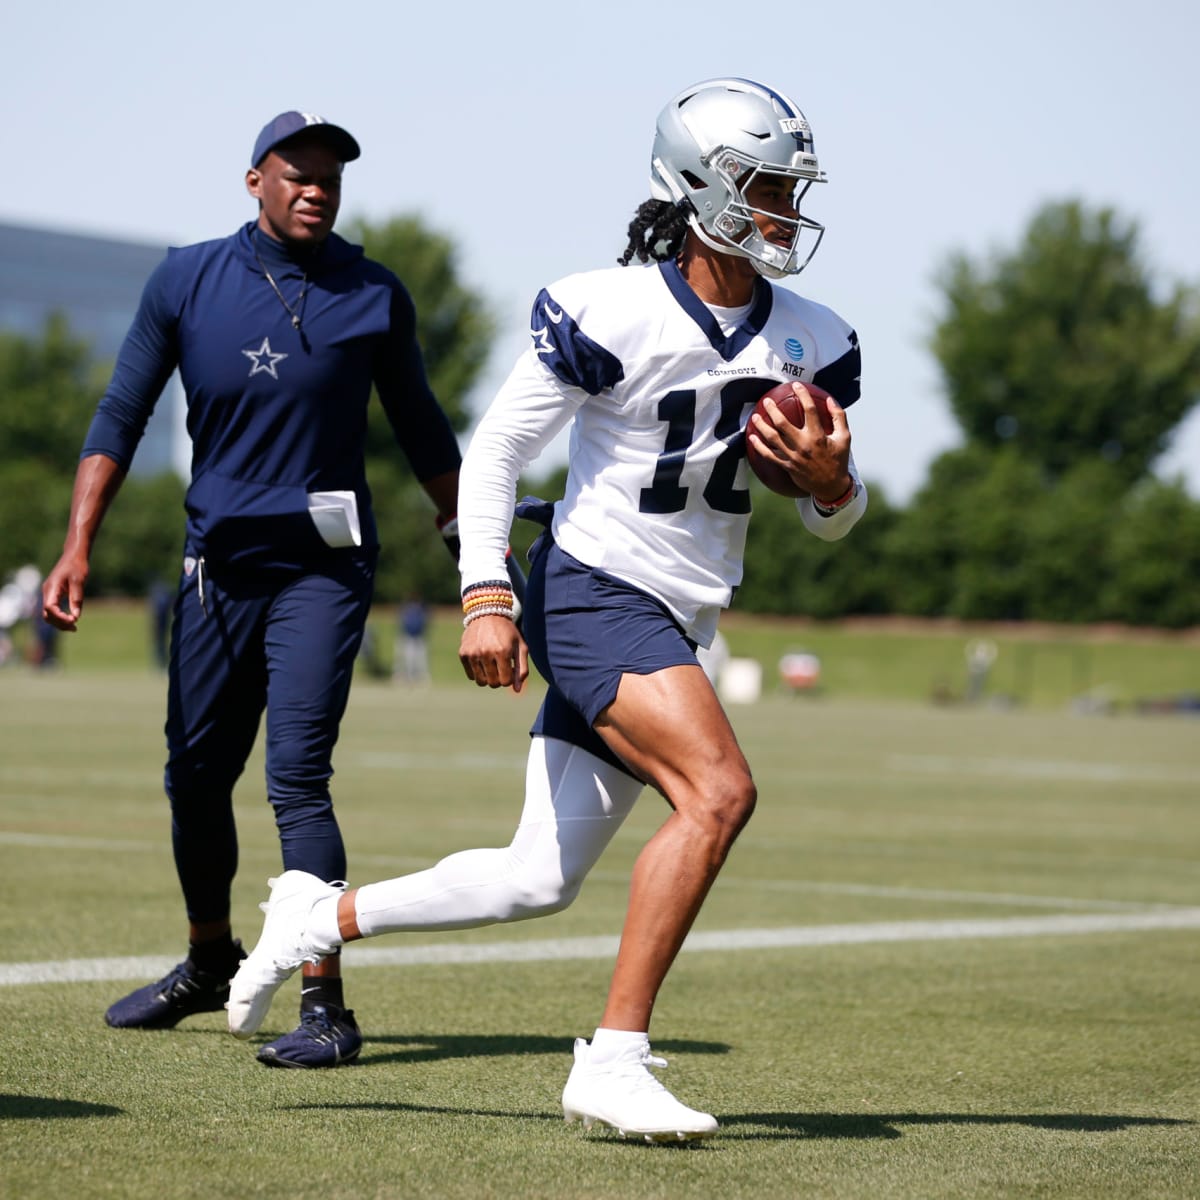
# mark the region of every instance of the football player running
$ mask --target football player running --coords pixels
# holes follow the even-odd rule
[[[605,1006],[592,1040],[578,1039],[562,1100],[565,1117],[655,1142],[704,1137],[718,1129],[715,1117],[679,1102],[648,1069],[666,1064],[651,1053],[647,1030],[658,991],[736,837],[754,810],[757,790],[732,728],[694,651],[708,645],[740,579],[749,513],[745,437],[785,468],[806,497],[795,501],[802,525],[824,540],[841,539],[862,516],[868,497],[853,463],[844,408],[859,398],[860,355],[854,330],[831,310],[769,282],[803,270],[824,230],[798,210],[811,184],[824,180],[804,114],[789,98],[756,82],[731,78],[701,82],[675,96],[658,117],[649,199],[637,211],[619,267],[570,276],[539,292],[532,308],[532,341],[481,421],[463,463],[459,500],[464,621],[460,658],[468,678],[490,688],[522,687],[531,657],[549,688],[532,730],[523,813],[510,846],[455,853],[426,871],[345,891],[293,870],[274,880],[262,937],[230,986],[229,1028],[244,1037],[260,1027],[275,990],[299,965],[351,941],[388,932],[469,928],[554,913],[569,904],[647,783],[663,795],[671,811],[636,859],[621,942]],[[524,501],[516,511],[548,525],[534,549],[520,630],[504,563],[518,477],[568,422],[572,423],[566,495],[553,505]],[[785,380],[816,382],[838,398],[829,435],[801,386],[804,426],[789,425],[775,407],[747,429],[756,400]]]

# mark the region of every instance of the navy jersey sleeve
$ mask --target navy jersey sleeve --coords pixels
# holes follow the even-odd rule
[[[144,289],[136,315],[120,349],[111,380],[98,406],[85,439],[81,457],[101,453],[113,459],[126,472],[156,403],[178,362],[177,315],[171,296],[173,273],[169,256],[152,273]]]
[[[459,446],[448,418],[436,399],[428,382],[422,354],[417,340],[415,307],[405,288],[396,281],[392,290],[389,333],[383,340],[376,356],[374,380],[383,406],[398,443],[420,483],[456,469],[462,464]]]
[[[860,398],[861,355],[857,335],[852,329],[848,335],[849,346],[841,356],[815,373],[813,381],[833,396],[843,408],[848,408]]]
[[[566,385],[580,387],[591,395],[596,395],[623,379],[624,370],[619,359],[580,330],[574,318],[555,303],[546,289],[542,289],[534,301],[531,317],[531,330],[535,350],[542,362]]]

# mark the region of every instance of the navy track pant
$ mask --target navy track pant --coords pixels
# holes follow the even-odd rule
[[[346,878],[346,853],[329,792],[332,758],[371,601],[375,557],[348,556],[305,574],[247,576],[204,573],[202,606],[197,571],[184,578],[175,604],[169,671],[165,788],[170,801],[174,857],[190,921],[207,922],[227,918],[238,855],[232,793],[253,746],[264,709],[266,713],[266,787],[280,837],[283,868],[304,870],[329,881]]]

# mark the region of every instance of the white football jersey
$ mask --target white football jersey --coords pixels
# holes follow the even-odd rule
[[[618,268],[572,275],[541,291],[532,307],[532,342],[481,421],[465,457],[460,482],[459,513],[462,585],[505,578],[504,561],[518,476],[573,416],[565,497],[555,505],[553,536],[565,552],[657,596],[699,645],[711,643],[720,611],[729,604],[740,578],[750,506],[744,432],[754,405],[766,390],[782,381],[816,382],[847,407],[858,399],[860,363],[856,334],[834,311],[760,278],[750,310],[728,334],[685,282],[675,263]],[[796,502],[806,526],[826,540],[843,536],[865,510],[866,492],[859,481],[859,497],[832,517],[820,517],[807,499]]]

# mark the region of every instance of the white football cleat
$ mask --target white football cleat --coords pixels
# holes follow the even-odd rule
[[[304,962],[316,962],[334,950],[337,946],[317,946],[305,933],[311,909],[318,900],[342,894],[345,885],[328,884],[315,875],[296,870],[290,870],[268,881],[272,890],[270,899],[259,906],[267,914],[261,936],[253,951],[243,960],[230,985],[227,1007],[229,1031],[239,1038],[246,1038],[256,1032],[269,1011],[275,992]]]
[[[650,1071],[650,1067],[666,1068],[667,1061],[651,1054],[648,1042],[631,1046],[616,1058],[592,1065],[590,1058],[590,1047],[586,1039],[578,1038],[574,1046],[575,1062],[563,1092],[563,1109],[566,1122],[581,1120],[586,1131],[596,1122],[611,1127],[623,1137],[637,1137],[649,1142],[683,1141],[710,1136],[718,1130],[718,1123],[712,1115],[691,1109],[679,1102]]]

